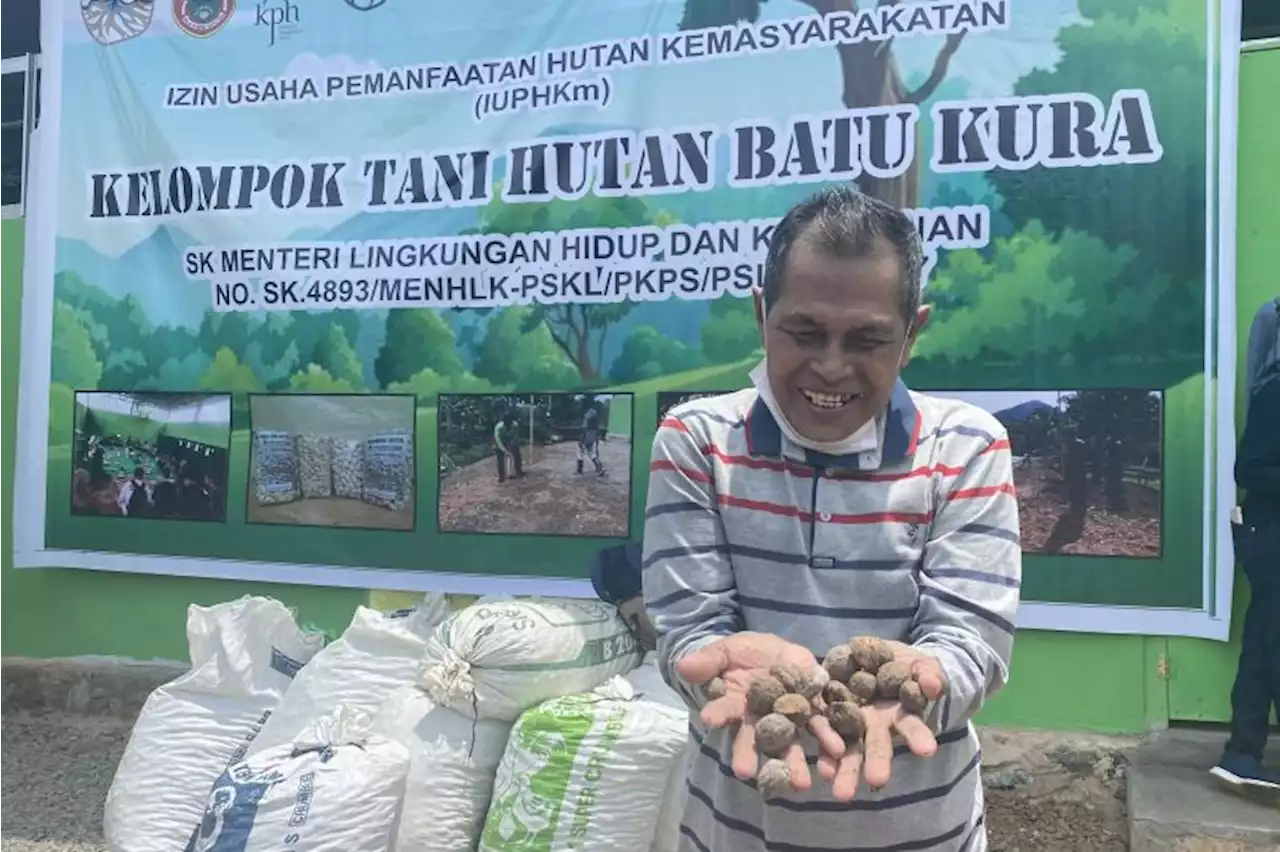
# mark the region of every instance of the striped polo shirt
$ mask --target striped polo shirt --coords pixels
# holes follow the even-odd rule
[[[787,439],[754,388],[677,405],[661,423],[653,447],[644,540],[644,597],[659,636],[658,659],[663,676],[693,707],[687,801],[682,831],[683,852],[887,852],[891,850],[986,850],[978,739],[970,721],[987,697],[1006,683],[1020,589],[1021,549],[1008,434],[995,418],[968,403],[916,394],[900,383],[878,425],[878,447],[849,457],[807,451]],[[738,781],[731,770],[731,730],[706,730],[696,716],[702,697],[674,672],[673,662],[708,643],[743,629],[772,633],[809,648],[817,656],[859,634],[906,642],[939,658],[949,682],[948,693],[925,712],[940,744],[935,756],[925,760],[897,747],[890,784],[876,792],[862,784],[853,803],[834,802],[828,784],[816,776],[812,790],[765,803],[752,783]],[[807,736],[811,764],[816,747]]]

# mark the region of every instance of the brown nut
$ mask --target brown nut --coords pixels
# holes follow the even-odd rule
[[[747,693],[747,702],[748,712],[756,718],[760,718],[772,712],[774,702],[788,691],[782,685],[775,677],[765,676],[756,679],[750,686]]]
[[[801,680],[796,691],[807,698],[812,698],[821,694],[822,690],[830,679],[828,674],[823,668],[815,666],[813,671],[807,676]]]
[[[912,665],[904,661],[896,661],[881,667],[877,674],[877,697],[897,701],[902,684],[912,679]]]
[[[777,759],[771,759],[764,762],[757,775],[756,781],[758,789],[764,798],[776,798],[784,795],[792,789],[790,779],[790,768],[785,760]]]
[[[769,757],[782,757],[786,754],[790,746],[794,743],[797,731],[796,725],[784,715],[773,713],[762,717],[756,724],[756,741],[758,751]]]
[[[703,695],[708,701],[712,701],[722,697],[726,694],[726,686],[722,678],[717,677],[702,686],[702,691]]]
[[[824,659],[823,666],[832,681],[847,682],[856,670],[852,647],[848,644],[841,644],[830,649]]]
[[[863,705],[871,703],[875,698],[877,690],[877,676],[867,672],[856,672],[849,681],[848,686],[854,701]]]
[[[906,712],[918,715],[924,712],[927,706],[927,699],[919,683],[910,680],[903,683],[900,688],[899,699],[902,707]]]
[[[782,696],[775,701],[772,709],[774,713],[785,716],[800,729],[806,726],[812,711],[810,700],[801,694],[790,693]]]
[[[894,655],[891,648],[883,641],[874,637],[857,637],[849,642],[854,663],[858,670],[869,672],[873,674],[877,673],[880,667],[893,659]]]
[[[855,695],[845,683],[832,679],[823,690],[823,696],[828,704],[839,702],[855,702]]]
[[[847,744],[852,744],[861,741],[866,729],[866,725],[862,710],[855,704],[847,702],[838,702],[830,705],[827,712],[827,717],[831,724],[832,728],[844,738]]]
[[[799,692],[799,688],[806,675],[804,671],[797,665],[788,663],[772,667],[770,674],[780,682],[786,693],[794,693]]]

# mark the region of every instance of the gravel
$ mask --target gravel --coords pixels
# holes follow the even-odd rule
[[[0,730],[0,789],[5,807],[0,849],[4,852],[92,852],[106,849],[101,832],[102,805],[131,728],[131,723],[121,719],[53,714],[37,716],[5,712]]]
[[[2,797],[6,806],[0,850],[4,852],[106,852],[101,833],[102,804],[132,726],[129,721],[112,718],[49,714],[5,713],[0,742]],[[988,790],[988,823],[992,852],[1124,852],[1127,848],[1122,806],[1097,808],[1089,804],[1052,797],[1031,798],[1017,791]]]

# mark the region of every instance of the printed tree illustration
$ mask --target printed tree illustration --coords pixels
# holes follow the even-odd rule
[[[935,59],[930,74],[916,89],[908,89],[901,77],[890,41],[867,40],[837,45],[843,84],[842,102],[849,110],[903,104],[920,104],[932,96],[947,75],[952,58],[962,43],[965,32],[948,35]],[[762,4],[769,0],[686,0],[680,30],[695,30],[758,20]],[[916,207],[919,193],[919,156],[905,173],[898,178],[882,179],[863,174],[855,181],[862,191],[902,208]],[[859,11],[858,0],[800,0],[817,14],[854,13]],[[878,0],[877,6],[896,6],[901,0]]]
[[[495,192],[495,198],[482,212],[480,232],[511,235],[562,231],[587,228],[618,228],[634,226],[667,224],[666,218],[652,212],[642,199],[631,197],[601,198],[593,195],[577,201],[556,200],[544,203],[507,204],[500,200],[499,193]],[[534,304],[526,317],[522,329],[527,334],[544,324],[554,342],[572,362],[584,383],[594,383],[600,378],[605,340],[610,329],[626,317],[636,307],[633,301],[614,303]]]

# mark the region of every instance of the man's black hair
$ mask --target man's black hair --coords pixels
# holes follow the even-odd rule
[[[787,265],[796,243],[803,238],[823,252],[836,257],[850,259],[864,257],[872,252],[877,241],[882,239],[891,246],[899,260],[902,276],[899,309],[909,329],[921,304],[921,276],[924,260],[922,243],[912,218],[898,208],[861,192],[852,184],[842,184],[826,188],[792,208],[774,228],[766,260],[762,286],[766,314],[781,296]]]

